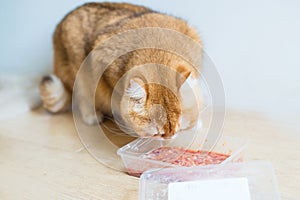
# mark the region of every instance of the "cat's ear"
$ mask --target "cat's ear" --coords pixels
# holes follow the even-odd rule
[[[146,97],[146,92],[143,86],[144,84],[142,80],[138,78],[134,78],[130,80],[125,92],[126,96],[127,96],[134,99],[140,99]]]
[[[191,71],[186,67],[182,65],[178,66],[176,70],[177,72],[177,86],[180,87],[181,87],[181,86],[191,74]]]

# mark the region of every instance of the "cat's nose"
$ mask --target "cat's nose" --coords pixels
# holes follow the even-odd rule
[[[164,134],[163,133],[162,138],[167,139],[172,139],[176,136],[175,132],[172,133]]]
[[[174,136],[176,131],[175,130],[175,129],[169,126],[165,126],[164,129],[164,134],[163,132],[162,137],[165,139],[169,139],[173,137]]]

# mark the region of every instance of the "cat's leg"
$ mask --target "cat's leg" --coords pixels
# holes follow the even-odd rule
[[[40,93],[42,101],[43,107],[47,110],[52,113],[55,113],[64,112],[70,109],[71,103],[71,96],[69,92],[65,89],[63,84],[59,78],[54,75],[50,75],[43,77],[43,78],[40,84]]]
[[[91,86],[91,84],[92,84],[90,80],[91,76],[88,75],[87,72],[82,72],[81,74],[77,76],[76,83],[74,89],[75,90],[76,90],[74,97],[75,98],[81,114],[82,118],[85,123],[89,125],[93,125],[98,124],[102,122],[104,117],[101,111],[99,110],[95,110],[96,108],[93,102],[95,90],[93,93]]]

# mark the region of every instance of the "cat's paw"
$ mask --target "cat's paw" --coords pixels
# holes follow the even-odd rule
[[[100,123],[102,123],[104,117],[102,113],[100,112],[96,112],[96,115],[95,115],[92,113],[88,113],[82,114],[83,121],[88,125],[96,125]]]

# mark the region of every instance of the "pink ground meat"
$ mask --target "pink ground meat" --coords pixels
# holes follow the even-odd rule
[[[212,164],[218,164],[222,162],[230,156],[228,155],[217,153],[204,151],[198,150],[199,151],[185,149],[176,147],[161,147],[157,149],[156,149],[151,152],[146,154],[144,157],[149,159],[156,160],[173,164],[181,166],[191,167],[192,166],[200,166]]]

